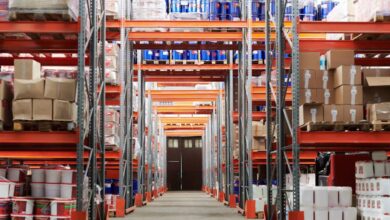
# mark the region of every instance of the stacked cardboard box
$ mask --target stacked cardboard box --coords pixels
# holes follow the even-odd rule
[[[49,78],[45,79],[41,78],[41,67],[39,63],[33,60],[15,60],[14,67],[15,67],[14,94],[14,99],[12,107],[13,113],[13,120],[30,121],[57,121],[76,122],[76,104],[74,103],[76,91],[76,82],[74,79],[54,78]]]
[[[106,147],[112,148],[116,149],[119,145],[119,127],[120,117],[119,112],[112,108],[107,107],[105,113],[105,124],[104,122],[105,130],[105,143]]]
[[[356,162],[356,173],[355,171],[356,183],[357,205],[359,215],[364,219],[388,219],[390,212],[390,193],[388,190],[390,186],[390,163],[387,159],[387,152],[373,152],[371,161],[362,161]]]
[[[114,85],[118,85],[119,83],[119,76],[118,78],[119,67],[117,64],[119,57],[119,48],[117,44],[115,43],[106,43],[105,46],[105,51],[106,55],[105,66],[106,69],[105,74],[105,82],[108,84]]]
[[[318,122],[322,121],[333,122],[358,122],[363,119],[363,93],[361,67],[354,65],[354,51],[348,50],[331,50],[326,53],[326,70],[318,71],[316,76],[315,71],[308,68],[319,67],[319,53],[306,53],[301,59],[301,68],[306,68],[300,77],[308,81],[303,80],[301,87],[304,86],[305,89],[301,96],[301,104],[304,103],[300,108],[300,124],[302,125],[308,122]],[[309,91],[305,87],[319,86],[319,89]],[[307,97],[311,94],[311,98]]]

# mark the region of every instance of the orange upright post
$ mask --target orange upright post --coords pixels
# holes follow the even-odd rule
[[[143,205],[143,195],[139,193],[138,192],[135,196],[135,206],[138,207],[142,207]]]
[[[146,192],[146,200],[148,203],[152,202],[152,193],[150,192]]]
[[[158,198],[159,197],[158,192],[157,188],[156,190],[155,188],[153,191],[153,196],[154,198]]]
[[[124,217],[125,215],[125,199],[121,197],[118,197],[116,200],[116,217]]]
[[[225,196],[224,192],[219,192],[218,198],[219,202],[224,202],[225,198]]]
[[[256,219],[256,201],[254,200],[247,200],[245,204],[245,217],[248,219]]]
[[[217,190],[214,188],[212,191],[212,197],[216,198],[217,196]]]
[[[288,213],[289,219],[290,220],[304,220],[304,212],[300,211],[292,211]]]
[[[232,208],[236,208],[236,196],[233,194],[232,193],[229,197],[229,207]]]

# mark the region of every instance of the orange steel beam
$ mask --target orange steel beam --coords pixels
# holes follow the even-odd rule
[[[300,22],[298,26],[298,31],[301,33],[373,33],[390,34],[390,22],[333,22],[325,21],[327,22],[316,21],[318,22],[313,21],[313,22],[306,21],[304,22]]]
[[[165,131],[166,136],[171,137],[195,137],[202,136],[204,132],[202,131],[186,131],[182,130],[184,131]]]
[[[48,40],[16,39],[5,39],[0,41],[0,50],[3,52],[18,53],[77,53],[77,40],[52,40],[46,39]],[[68,63],[69,62],[76,59],[67,59]],[[52,58],[60,61],[62,60],[59,58]],[[51,59],[39,58],[38,59],[49,60]],[[76,60],[76,66],[77,64],[77,58]],[[14,60],[10,60],[10,62],[12,61]],[[66,59],[61,58],[64,60]]]
[[[247,26],[247,21],[162,21],[160,20],[156,21],[152,21],[142,20],[136,21],[132,20],[122,21],[116,20],[118,21],[107,21],[107,28],[120,28],[123,23],[123,27],[132,28],[243,28]],[[255,22],[253,26],[261,24],[259,24]]]
[[[218,90],[151,90],[150,92],[152,96],[157,95],[179,95],[184,94],[201,95],[218,95],[220,91]]]
[[[178,123],[183,124],[185,123],[190,124],[204,124],[208,123],[208,117],[160,117],[160,119],[161,123],[166,124],[174,124]]]
[[[47,21],[43,22],[37,21],[2,21],[0,24],[0,33],[52,33],[65,34],[78,33],[80,30],[80,26],[79,22],[75,22],[53,21]]]
[[[22,151],[15,149],[17,150],[9,151],[0,151],[0,158],[19,159],[23,159],[44,160],[56,159],[69,160],[73,160],[77,158],[77,153],[75,150],[73,151]],[[120,159],[120,152],[107,151],[105,154],[106,159]],[[84,152],[84,158],[87,159],[89,154],[88,152]]]
[[[165,125],[164,128],[164,130],[204,130],[205,128],[205,126],[203,125],[193,125],[195,126],[187,125]]]
[[[154,108],[157,112],[159,114],[209,114],[215,108],[212,106],[154,106]]]
[[[235,70],[239,69],[237,64],[232,65],[228,64],[188,64],[184,65],[180,64],[145,64],[140,67],[142,71],[148,71],[157,70],[161,71],[170,70],[229,70],[232,68]],[[263,64],[253,64],[251,69],[258,70],[263,70],[265,69],[265,65]],[[286,59],[287,65],[291,62],[290,59]],[[137,66],[135,66],[135,70],[137,70],[140,68]],[[189,71],[190,75],[191,71]]]

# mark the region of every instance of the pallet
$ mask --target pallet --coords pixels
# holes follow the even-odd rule
[[[234,32],[238,32],[242,30],[239,28],[208,28],[207,31],[210,32],[227,32],[231,33]]]
[[[228,64],[228,61],[227,60],[219,61],[213,60],[215,61],[200,61],[200,64]]]
[[[13,130],[16,131],[40,131],[44,132],[57,131],[74,131],[76,126],[74,122],[67,122],[47,121],[14,121],[13,124]]]
[[[336,122],[309,122],[300,127],[303,132],[304,131],[355,131],[370,131],[371,125],[368,121],[363,121],[358,123]]]
[[[12,21],[63,21],[70,22],[75,21],[76,16],[72,15],[72,14],[71,10],[46,10],[43,14],[42,10],[26,9],[10,9],[9,14],[9,20]]]
[[[169,60],[144,60],[143,59],[142,64],[157,64],[155,65],[160,64],[169,64]]]
[[[390,131],[390,121],[384,120],[376,120],[371,122],[372,124],[373,131]]]
[[[197,60],[173,60],[172,59],[171,64],[184,64],[182,65],[189,64],[197,64],[200,62]]]

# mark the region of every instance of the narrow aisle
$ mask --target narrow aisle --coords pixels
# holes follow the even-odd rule
[[[198,192],[169,192],[146,206],[141,208],[137,208],[135,212],[129,215],[125,218],[121,218],[121,220],[160,220],[232,220],[241,220],[245,218],[238,214],[236,209],[231,209],[202,192]]]

